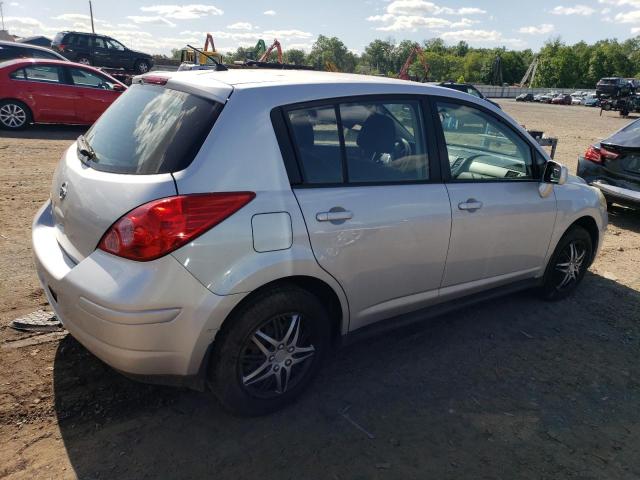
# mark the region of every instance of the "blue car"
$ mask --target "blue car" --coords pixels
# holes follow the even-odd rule
[[[599,100],[597,96],[593,94],[587,95],[589,96],[584,97],[583,104],[586,106],[591,107],[595,107],[599,106]]]

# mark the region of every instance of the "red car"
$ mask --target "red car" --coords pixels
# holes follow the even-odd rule
[[[554,97],[551,101],[552,105],[553,104],[572,105],[572,98],[570,95],[564,94],[559,94],[558,96]]]
[[[21,129],[32,123],[93,124],[99,117],[127,87],[122,83],[92,67],[65,61],[23,58],[0,63],[0,127],[13,130]]]

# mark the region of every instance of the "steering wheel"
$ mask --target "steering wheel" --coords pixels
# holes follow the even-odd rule
[[[412,155],[412,149],[410,144],[405,138],[401,137],[394,142],[393,155],[393,160],[398,159]]]

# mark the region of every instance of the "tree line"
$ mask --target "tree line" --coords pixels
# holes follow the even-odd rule
[[[453,81],[495,85],[497,79],[508,85],[518,84],[537,55],[538,65],[533,87],[564,88],[593,88],[600,78],[609,76],[640,77],[640,36],[621,42],[615,39],[605,39],[590,45],[583,41],[569,46],[557,38],[548,40],[538,53],[530,49],[520,50],[510,50],[504,47],[496,48],[475,48],[462,41],[454,45],[446,45],[443,40],[438,38],[426,40],[421,43],[405,40],[398,43],[391,39],[383,40],[377,39],[368,44],[360,55],[353,53],[339,38],[320,35],[314,43],[309,53],[298,49],[288,49],[283,52],[284,62],[312,66],[320,70],[336,70],[344,72],[396,77],[415,46],[420,46],[430,69],[426,78],[421,61],[416,57],[408,70],[412,78],[430,81]],[[257,59],[253,48],[241,47],[225,55],[225,62],[242,61],[248,59]],[[495,75],[498,63],[501,67],[501,75]],[[273,51],[269,61],[275,61],[277,55]],[[179,49],[172,53],[179,58]]]

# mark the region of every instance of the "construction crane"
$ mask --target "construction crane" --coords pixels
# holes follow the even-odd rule
[[[203,51],[188,44],[181,52],[181,64],[188,65],[204,66],[213,64],[215,65],[223,63],[223,56],[215,50],[214,40],[211,34],[207,33]],[[212,50],[208,50],[210,46]]]
[[[424,57],[424,52],[419,45],[414,46],[409,55],[398,76],[399,79],[410,80],[409,69],[413,62],[416,56],[421,63],[424,70],[424,79],[426,80],[428,76],[430,69],[430,65],[426,61]]]
[[[254,48],[254,58],[257,59],[261,57],[266,51],[266,45],[263,39],[259,39],[255,47]]]
[[[333,61],[329,60],[326,60],[325,63],[325,70],[329,72],[338,72],[339,70]]]
[[[267,62],[270,54],[275,49],[277,49],[277,63],[283,64],[283,57],[282,50],[280,42],[275,38],[272,44],[264,53],[258,60],[258,62]]]
[[[534,57],[532,63],[530,64],[521,81],[517,86],[522,87],[528,87],[533,86],[539,62],[538,57]]]

